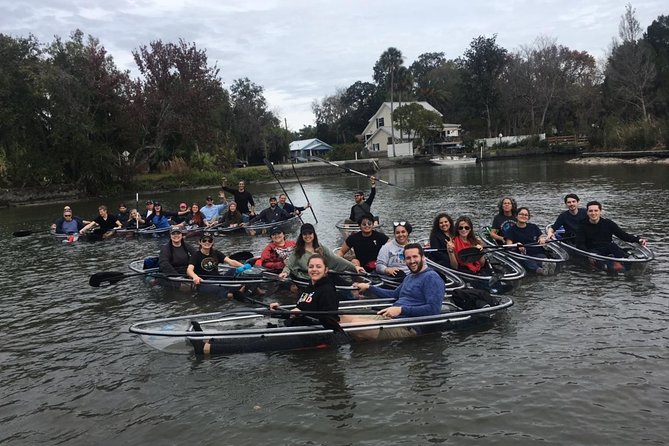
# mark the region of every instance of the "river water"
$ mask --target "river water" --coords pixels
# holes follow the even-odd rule
[[[86,284],[91,273],[125,269],[128,261],[156,253],[161,241],[151,240],[58,244],[45,233],[19,238],[11,237],[16,229],[42,230],[61,213],[63,202],[7,209],[0,212],[0,236],[5,247],[0,263],[0,329],[3,345],[0,355],[0,444],[161,444],[421,445],[432,444],[656,445],[669,443],[669,249],[666,229],[669,176],[667,165],[573,165],[563,159],[531,159],[488,162],[482,166],[397,168],[383,171],[380,176],[409,190],[380,185],[373,209],[385,221],[406,220],[414,224],[414,239],[427,237],[432,218],[439,211],[470,215],[477,226],[490,223],[500,196],[511,195],[531,209],[535,224],[548,224],[563,208],[562,196],[575,191],[583,200],[598,199],[604,204],[604,213],[630,232],[646,236],[657,258],[642,276],[612,278],[571,264],[555,277],[527,277],[514,293],[515,306],[492,324],[409,341],[345,346],[328,350],[223,356],[201,359],[191,355],[171,355],[152,350],[126,331],[130,323],[142,320],[230,308],[235,304],[204,295],[186,295],[148,286],[139,278],[129,278],[109,288],[91,288]],[[317,231],[322,243],[333,248],[341,243],[333,223],[348,214],[354,190],[370,190],[366,179],[355,175],[311,179],[304,184],[319,221]],[[217,247],[227,253],[249,249],[257,253],[268,240],[264,238],[229,237],[216,239]],[[181,200],[203,200],[214,189],[155,195],[171,209]],[[248,187],[262,204],[280,192],[276,185],[252,184]],[[99,200],[71,203],[77,216],[94,217]],[[297,205],[305,201],[297,183],[283,183]],[[115,207],[119,199],[107,199],[106,203]]]

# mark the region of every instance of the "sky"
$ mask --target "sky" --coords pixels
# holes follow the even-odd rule
[[[153,41],[176,42],[181,38],[206,50],[210,65],[216,64],[226,88],[236,79],[246,77],[262,87],[271,109],[294,130],[314,124],[311,103],[359,81],[372,81],[372,69],[381,54],[390,46],[401,50],[407,67],[421,54],[427,52],[444,52],[448,60],[460,57],[475,37],[497,35],[497,43],[511,52],[532,44],[538,37],[548,37],[573,50],[586,51],[603,61],[613,38],[617,36],[620,19],[629,0],[473,0],[466,2],[439,0],[281,0],[105,0],[32,0],[28,2],[0,0],[0,32],[17,38],[33,34],[43,43],[52,42],[55,35],[67,39],[75,28],[96,37],[113,57],[118,67],[139,76],[131,52]],[[666,0],[645,0],[632,3],[643,31],[660,15],[669,14]]]

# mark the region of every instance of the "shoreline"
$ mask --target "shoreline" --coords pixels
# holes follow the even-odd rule
[[[82,192],[67,187],[60,191],[51,191],[41,187],[33,187],[21,189],[0,189],[0,208],[40,205],[46,203],[65,203],[92,198],[94,196],[87,196]],[[633,156],[635,152],[624,152],[619,156],[614,156],[616,152],[603,152],[599,154],[595,152],[581,153],[572,158],[564,161],[569,164],[598,165],[626,164],[631,165],[664,164],[669,165],[669,151],[658,151],[656,156],[648,151],[638,153],[642,156]],[[429,165],[429,161],[417,160],[413,156],[394,159],[384,158],[376,159],[380,168],[403,167],[414,165]],[[531,155],[540,156],[545,154],[526,153],[521,155],[515,154],[510,157],[484,157],[485,162]],[[219,184],[211,185],[196,185],[190,186],[186,185],[183,189],[194,190],[200,190],[218,188]],[[141,196],[173,191],[174,189],[162,189],[143,191],[138,191]],[[318,175],[300,175],[300,180],[309,181],[319,177]],[[297,182],[296,178],[289,176],[282,176],[282,181],[290,183]],[[346,161],[336,161],[341,164]]]

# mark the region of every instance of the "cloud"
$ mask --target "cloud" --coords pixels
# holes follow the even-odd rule
[[[137,75],[131,51],[156,40],[176,42],[180,37],[205,49],[212,64],[217,63],[225,84],[229,86],[234,79],[245,77],[264,87],[270,106],[288,118],[289,127],[296,129],[312,122],[311,102],[359,80],[371,81],[373,65],[384,50],[393,45],[402,51],[408,66],[423,52],[444,51],[448,59],[461,56],[475,36],[498,34],[498,43],[511,51],[530,44],[539,36],[556,37],[558,43],[602,57],[618,29],[618,23],[628,0],[532,0],[481,0],[474,2],[446,2],[442,0],[419,0],[408,3],[403,0],[331,0],[227,0],[220,2],[197,0],[119,0],[114,2],[91,0],[39,0],[29,4],[6,0],[0,0],[0,28],[2,32],[16,36],[36,35],[42,42],[50,42],[56,34],[66,39],[77,28],[98,38],[111,54],[120,68],[130,70]],[[665,1],[648,0],[635,4],[638,18],[644,30],[658,15],[666,13]]]

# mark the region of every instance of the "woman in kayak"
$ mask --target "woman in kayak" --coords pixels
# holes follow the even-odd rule
[[[466,216],[459,216],[455,224],[455,228],[457,232],[457,236],[447,243],[447,252],[449,256],[450,264],[451,268],[474,274],[480,274],[484,268],[488,267],[485,257],[472,262],[463,262],[458,253],[464,249],[475,247],[481,250],[483,247],[483,241],[475,235],[473,224],[470,218]]]
[[[339,316],[335,314],[329,315],[324,315],[317,318],[300,316],[300,312],[319,311],[328,311],[337,312],[339,304],[339,298],[334,284],[328,276],[328,266],[327,261],[322,254],[312,254],[308,260],[307,269],[310,280],[310,284],[300,295],[295,308],[291,310],[291,317],[286,321],[286,325],[290,326],[301,325],[313,325],[320,324],[327,328],[338,326]],[[275,311],[280,309],[280,304],[275,302],[270,304],[270,309]]]
[[[430,259],[444,266],[451,267],[447,244],[451,240],[456,236],[452,217],[446,213],[439,213],[434,219],[429,241],[431,249],[438,249],[439,251],[432,252],[429,256]]]
[[[506,231],[506,244],[511,244],[518,243],[522,245],[538,244],[543,245],[546,239],[541,230],[537,225],[529,222],[530,216],[530,210],[526,207],[519,207],[517,214],[517,224]],[[530,259],[524,259],[522,262],[524,267],[529,271],[542,275],[552,274],[554,265],[548,263],[544,266],[541,261]],[[546,254],[542,246],[519,246],[518,251],[522,254],[538,258],[547,258]]]

